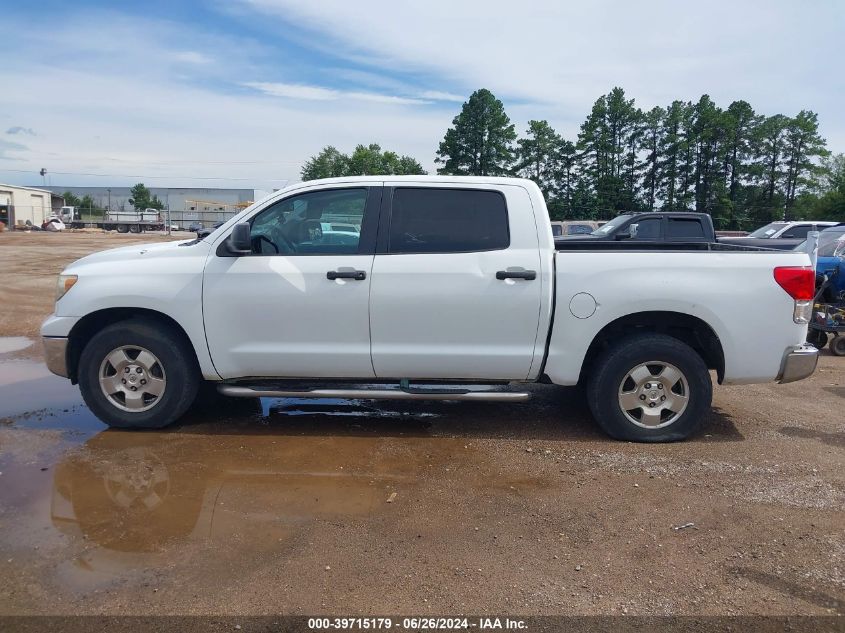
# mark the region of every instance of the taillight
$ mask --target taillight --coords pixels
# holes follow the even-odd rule
[[[811,267],[776,267],[773,272],[776,281],[794,300],[793,322],[801,324],[809,323],[812,313],[812,302],[815,292],[815,270]]]
[[[815,288],[815,272],[812,267],[776,267],[774,270],[774,277],[777,283],[796,301],[808,301],[813,299]]]

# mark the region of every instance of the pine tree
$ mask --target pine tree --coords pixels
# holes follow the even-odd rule
[[[438,149],[435,162],[444,166],[438,169],[438,174],[469,175],[506,175],[510,173],[514,158],[513,143],[516,138],[515,128],[506,114],[502,103],[489,90],[481,89],[474,92],[463,105],[461,111],[454,119]]]
[[[562,140],[546,120],[540,121],[530,120],[526,131],[527,137],[517,140],[516,160],[515,171],[532,180],[539,186],[548,202],[553,189],[558,172],[559,153]]]
[[[818,174],[820,170],[813,159],[826,156],[830,153],[825,148],[826,142],[818,133],[818,117],[816,113],[802,109],[796,117],[789,120],[787,124],[784,152],[784,158],[786,166],[785,183],[785,219],[791,219],[791,210],[794,204],[797,192],[802,185],[812,184],[812,177]]]
[[[655,107],[643,115],[642,124],[642,133],[639,139],[639,151],[645,153],[645,160],[640,164],[643,180],[642,186],[646,206],[650,211],[655,209],[660,183],[660,150],[662,142],[663,126],[666,111],[660,107]]]

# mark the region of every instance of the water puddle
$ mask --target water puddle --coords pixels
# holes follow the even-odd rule
[[[0,514],[4,528],[0,533],[1,556],[29,565],[48,560],[60,585],[76,593],[92,590],[206,547],[229,550],[231,543],[248,543],[252,555],[267,543],[277,546],[290,541],[316,521],[363,518],[388,510],[398,494],[401,500],[431,470],[454,472],[473,457],[465,439],[433,437],[430,421],[449,412],[449,405],[416,403],[411,406],[338,399],[280,399],[215,401],[189,414],[180,424],[162,431],[110,431],[84,406],[77,386],[50,373],[40,361],[0,359]]]

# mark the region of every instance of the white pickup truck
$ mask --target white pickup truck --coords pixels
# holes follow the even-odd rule
[[[259,201],[201,240],[119,248],[91,255],[71,264],[60,276],[55,311],[41,327],[48,366],[53,372],[79,383],[85,402],[100,419],[115,427],[162,427],[180,418],[196,399],[202,381],[214,381],[222,394],[238,397],[316,397],[514,401],[527,400],[526,383],[582,386],[595,419],[611,437],[639,441],[679,441],[694,432],[711,403],[711,369],[722,384],[799,381],[814,372],[818,351],[804,344],[815,279],[808,254],[674,241],[671,245],[623,242],[556,251],[544,198],[532,181],[507,178],[439,177],[357,177],[299,183]],[[326,224],[360,227],[359,231],[324,230]]]

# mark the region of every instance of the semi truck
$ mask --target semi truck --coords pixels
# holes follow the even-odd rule
[[[100,219],[89,221],[83,221],[81,209],[71,206],[63,206],[60,212],[60,217],[66,226],[73,228],[95,227],[107,230],[115,230],[120,233],[139,233],[150,230],[163,230],[165,225],[159,210],[148,208],[141,211],[105,211]]]

